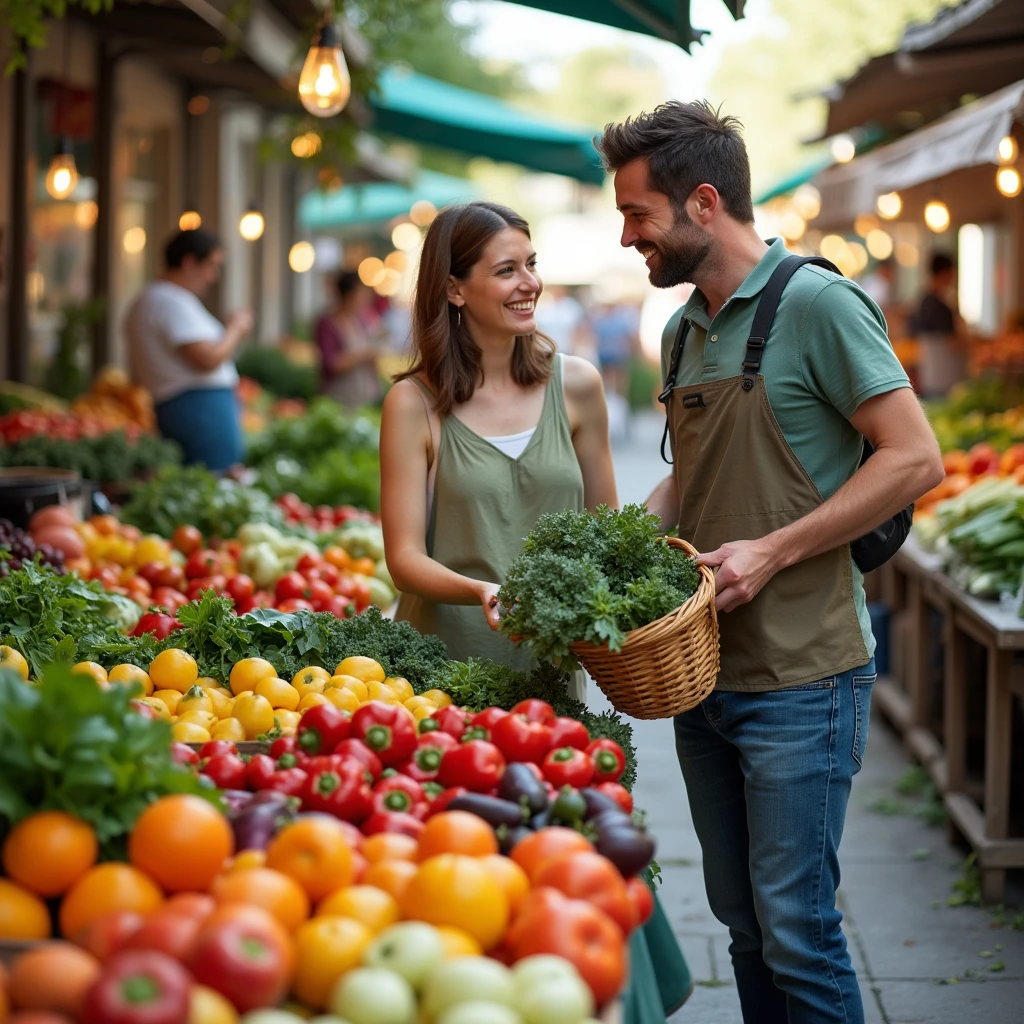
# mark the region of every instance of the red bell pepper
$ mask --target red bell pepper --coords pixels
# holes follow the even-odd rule
[[[373,811],[373,795],[362,768],[358,763],[348,762],[338,770],[313,772],[309,776],[301,792],[301,797],[304,810],[331,814],[343,820],[359,824]]]
[[[436,718],[429,716],[419,720],[417,731],[421,736],[427,733],[440,731],[440,725]]]
[[[322,704],[311,708],[302,715],[297,732],[297,742],[300,749],[310,756],[332,754],[338,744],[349,737],[353,720],[347,713],[331,704]]]
[[[496,707],[490,707],[473,716],[472,721],[472,727],[480,729],[485,729],[491,734],[496,723],[507,716],[509,713],[503,709]]]
[[[352,759],[359,761],[375,780],[380,777],[383,770],[383,765],[380,758],[364,743],[360,739],[350,738],[341,742],[335,750],[335,755],[351,760]]]
[[[421,735],[417,748],[409,759],[398,766],[398,770],[403,774],[421,783],[436,779],[444,751],[459,746],[459,741],[447,733],[437,731]]]
[[[148,633],[152,633],[156,640],[163,640],[182,625],[174,615],[162,610],[147,612],[141,616],[130,635],[140,637]]]
[[[309,758],[298,744],[297,735],[280,736],[271,745],[267,754],[276,761],[286,754],[294,755],[300,767],[305,767],[304,762]]]
[[[170,745],[170,751],[173,759],[176,763],[197,766],[201,763],[198,753],[186,744],[178,741],[173,741]]]
[[[104,964],[102,973],[87,991],[79,1017],[80,1024],[180,1024],[188,1018],[191,976],[181,964],[163,953],[149,950],[126,950],[116,954]]]
[[[462,786],[473,792],[488,792],[497,786],[505,767],[505,761],[499,749],[491,743],[483,740],[470,740],[444,754],[438,776],[438,781],[444,786]]]
[[[408,759],[416,748],[418,739],[415,722],[405,708],[380,701],[371,701],[358,709],[352,716],[351,736],[364,742],[380,759],[385,766],[395,765]]]
[[[553,730],[550,726],[541,722],[531,721],[523,714],[507,714],[495,721],[491,730],[492,741],[501,751],[508,762],[527,762],[540,763],[552,747]]]
[[[595,780],[601,782],[617,782],[625,770],[626,766],[626,757],[621,747],[615,741],[608,739],[598,739],[591,742],[585,749],[593,764]]]
[[[437,721],[440,730],[460,739],[472,721],[472,716],[462,709],[452,704],[433,713],[430,718]]]
[[[549,724],[553,723],[556,717],[554,710],[551,705],[544,701],[536,698],[530,698],[520,702],[513,707],[512,713],[523,714],[530,720]]]
[[[245,788],[247,777],[247,765],[237,753],[223,753],[210,758],[202,768],[202,774],[210,778],[218,788],[236,790]]]
[[[260,754],[251,758],[246,769],[246,781],[251,788],[257,791],[271,790],[290,796],[299,796],[307,780],[307,771],[297,767],[280,767],[270,756]]]
[[[557,788],[567,786],[578,789],[586,786],[593,778],[594,768],[590,758],[585,752],[573,747],[566,746],[551,751],[543,761],[542,768],[546,780]]]
[[[620,784],[616,782],[602,782],[595,786],[594,788],[615,800],[625,813],[632,813],[634,802],[632,796],[628,790]]]
[[[395,811],[376,811],[362,823],[361,830],[367,836],[384,832],[393,832],[407,835],[417,840],[424,829],[424,822],[407,813]]]
[[[570,717],[562,716],[556,718],[552,726],[552,740],[551,749],[566,746],[570,746],[580,749],[585,749],[590,742],[589,732],[582,722]]]
[[[224,754],[237,754],[237,747],[233,742],[225,740],[212,740],[204,743],[199,749],[198,754],[200,761],[204,763],[209,760],[217,756]]]
[[[429,802],[420,783],[413,779],[401,774],[396,774],[387,778],[383,778],[373,787],[375,812],[401,812],[410,814],[420,820],[425,820],[429,810]]]

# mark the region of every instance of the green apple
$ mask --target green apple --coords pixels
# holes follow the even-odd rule
[[[415,1024],[417,1016],[417,1004],[414,990],[402,976],[391,971],[378,968],[362,967],[350,971],[339,978],[330,995],[327,1008],[333,1013],[355,1024]]]
[[[548,977],[527,988],[517,988],[517,1005],[527,1024],[580,1024],[594,1012],[594,1001],[590,989],[580,977],[565,974],[559,977]]]
[[[393,925],[382,931],[363,953],[363,962],[366,966],[391,970],[405,978],[415,989],[419,989],[429,974],[445,960],[445,945],[439,932],[431,924],[415,921],[409,921]]]
[[[423,1006],[429,1018],[437,1017],[450,1007],[466,1002],[486,1002],[514,1006],[514,986],[511,973],[507,967],[495,960],[482,956],[466,956],[444,962],[428,976],[424,989]]]
[[[518,961],[512,967],[513,979],[517,992],[524,992],[533,986],[548,979],[565,977],[580,978],[577,969],[571,962],[559,956],[548,954],[537,954]]]
[[[434,1020],[434,1024],[523,1024],[523,1019],[517,1011],[505,1005],[482,1001],[468,1001],[450,1007]]]
[[[306,1024],[303,1020],[296,1015],[285,1010],[277,1009],[260,1009],[248,1013],[242,1017],[240,1024]]]

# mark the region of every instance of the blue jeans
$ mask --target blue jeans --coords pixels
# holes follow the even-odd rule
[[[155,406],[157,424],[162,435],[175,441],[182,447],[184,464],[204,464],[210,471],[221,472],[240,462],[244,455],[239,405],[233,390],[229,388],[211,388],[186,391]]]
[[[838,855],[852,779],[860,768],[867,740],[874,660],[869,665],[817,682],[769,693],[713,692],[700,706],[674,719],[677,754],[686,784],[693,821],[702,849],[706,888],[712,912],[731,932],[730,952],[746,1024],[864,1024],[863,1005],[835,903],[840,877]]]

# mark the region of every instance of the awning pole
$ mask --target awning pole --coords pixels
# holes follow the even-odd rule
[[[111,309],[111,261],[114,220],[112,179],[115,111],[114,88],[116,69],[116,56],[105,39],[99,38],[96,45],[96,70],[94,150],[94,167],[97,185],[96,199],[98,212],[94,235],[92,279],[92,298],[103,303],[93,327],[91,362],[92,374],[96,374],[109,362]]]
[[[13,381],[27,382],[29,357],[28,280],[28,256],[30,244],[29,211],[32,107],[31,82],[32,50],[22,45],[26,66],[13,74],[10,140],[11,165],[9,265],[10,269],[7,302],[7,377]]]

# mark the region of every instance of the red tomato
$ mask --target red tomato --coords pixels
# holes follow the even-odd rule
[[[118,585],[118,577],[115,571],[107,566],[100,568],[95,568],[90,574],[90,579],[99,581],[103,585],[104,589],[109,590],[113,587]]]
[[[321,610],[329,612],[339,619],[346,619],[355,613],[355,608],[349,599],[339,595],[335,595]]]
[[[277,609],[285,613],[292,613],[301,610],[314,610],[313,605],[308,601],[302,598],[290,598],[278,603]]]
[[[139,567],[137,571],[137,576],[144,580],[154,587],[159,586],[158,579],[164,567],[162,563],[154,562],[148,562]]]
[[[172,539],[172,544],[176,550],[186,555],[190,555],[194,552],[200,550],[203,544],[203,537],[201,533],[195,526],[187,525],[181,525],[174,532]]]
[[[197,918],[173,911],[163,910],[145,919],[143,923],[130,937],[131,949],[145,949],[163,953],[182,963],[187,962],[197,941],[202,922]]]
[[[354,599],[355,591],[355,579],[350,575],[342,573],[335,587],[337,593],[347,598]]]
[[[654,900],[651,890],[643,879],[638,876],[630,879],[626,883],[627,893],[632,904],[636,918],[636,922],[638,927],[646,923],[652,915],[654,907]]]
[[[325,581],[317,579],[310,582],[308,588],[309,599],[315,608],[332,600],[335,596],[333,589]]]
[[[221,556],[215,551],[208,549],[202,549],[193,552],[189,557],[185,566],[185,574],[190,579],[212,576],[221,571],[222,563]]]
[[[329,563],[325,562],[319,567],[319,578],[329,585],[332,589],[336,588],[341,575],[340,570]]]
[[[152,603],[158,606],[166,609],[173,614],[179,608],[183,605],[188,603],[188,597],[178,589],[161,586],[155,589],[152,596]]]
[[[279,602],[290,599],[307,598],[308,584],[305,578],[297,572],[289,572],[279,578],[274,588],[275,596]]]
[[[251,577],[245,574],[238,574],[231,577],[227,582],[227,592],[237,603],[245,601],[252,597],[255,591],[255,585]]]
[[[75,941],[99,960],[103,962],[126,944],[128,939],[144,924],[144,918],[139,914],[131,911],[117,910],[103,913],[93,919],[80,934],[75,936]]]
[[[371,593],[369,584],[361,580],[355,580],[353,584],[353,591],[352,598],[358,610],[362,610],[370,606],[371,600]]]
[[[625,881],[616,867],[606,858],[596,852],[586,851],[566,852],[541,864],[530,880],[535,888],[549,886],[572,898],[582,899],[603,910],[618,926],[627,937],[636,925],[636,911],[629,897]]]
[[[155,581],[152,581],[156,587],[169,587],[180,591],[185,584],[186,578],[184,569],[179,565],[171,563],[171,564],[162,565]]]
[[[302,555],[299,560],[296,567],[298,572],[304,574],[311,569],[319,569],[322,563],[322,557],[318,554],[314,554],[307,552]]]

